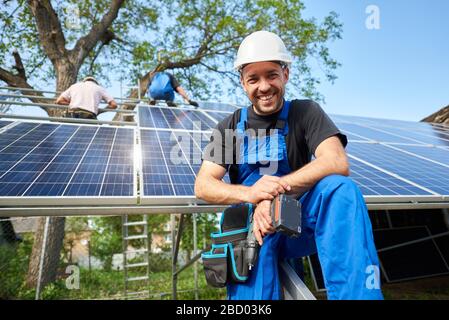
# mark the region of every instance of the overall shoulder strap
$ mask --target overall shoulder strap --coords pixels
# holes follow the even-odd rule
[[[280,114],[279,115],[276,124],[275,129],[278,129],[281,134],[285,136],[288,132],[288,118],[290,107],[291,101],[284,101],[284,104]]]
[[[242,108],[240,114],[240,119],[238,123],[237,124],[237,133],[242,134],[244,133],[247,127],[248,113],[248,109],[249,107],[245,108]]]

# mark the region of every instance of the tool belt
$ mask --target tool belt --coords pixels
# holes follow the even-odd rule
[[[66,113],[66,117],[71,118],[90,119],[92,119],[97,120],[97,116],[95,113],[88,111],[84,109],[78,108],[72,108],[74,109],[69,109]]]
[[[244,283],[248,279],[249,269],[249,265],[247,257],[248,244],[247,239],[249,230],[252,226],[251,222],[253,211],[253,204],[239,204],[228,208],[222,212],[220,224],[220,231],[211,233],[212,245],[211,250],[202,254],[202,258],[206,279],[208,284],[214,287],[223,287],[230,282],[239,283]]]

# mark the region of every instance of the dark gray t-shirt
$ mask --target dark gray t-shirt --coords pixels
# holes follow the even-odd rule
[[[289,129],[286,140],[288,159],[291,170],[295,171],[311,161],[311,158],[319,144],[326,139],[332,136],[337,136],[344,147],[347,145],[347,137],[341,133],[332,121],[321,108],[319,104],[311,100],[293,100],[291,104],[288,119],[288,125]],[[211,161],[220,165],[228,170],[231,181],[236,181],[238,167],[235,160],[236,150],[236,143],[230,134],[226,134],[224,129],[236,129],[240,118],[241,109],[239,109],[216,125],[215,129],[219,131],[222,139],[215,139],[211,138],[211,144],[203,154],[203,160]],[[268,131],[275,128],[276,122],[280,111],[274,114],[266,116],[257,115],[251,107],[248,111],[248,118],[247,129],[264,129]],[[216,158],[213,149],[222,147],[222,160]],[[229,160],[225,162],[225,155],[230,153],[235,156],[231,164]],[[230,152],[229,148],[234,148]]]

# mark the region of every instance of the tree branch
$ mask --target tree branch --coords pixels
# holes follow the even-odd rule
[[[118,12],[124,1],[125,0],[113,0],[109,9],[98,24],[94,25],[88,34],[77,41],[74,48],[70,52],[71,56],[71,60],[77,65],[81,63],[86,57],[90,51],[94,48],[98,41],[102,41],[103,43],[107,44],[115,37],[111,37],[112,32],[108,31],[108,30],[112,23],[116,18],[118,14]]]
[[[58,17],[49,0],[28,0],[29,5],[35,18],[40,41],[46,54],[55,66],[62,56],[66,56],[67,52],[65,48],[65,38]]]
[[[27,79],[24,67],[22,61],[22,60],[17,50],[15,50],[14,49],[13,54],[15,60],[15,64],[14,69],[16,69],[18,73],[18,76],[22,78],[26,81],[27,81]]]
[[[15,74],[7,70],[0,67],[0,80],[5,82],[8,86],[18,88],[30,89],[34,89],[27,81],[25,70],[22,63],[22,60],[18,51],[14,51],[13,53],[16,65],[12,67],[17,70],[19,74]],[[48,103],[48,100],[40,98],[45,96],[42,93],[38,92],[21,91],[22,94],[35,96],[37,98],[29,98],[32,102],[37,103]],[[44,111],[48,112],[47,108],[41,107]]]

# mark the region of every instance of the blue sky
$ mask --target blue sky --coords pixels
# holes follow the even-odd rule
[[[449,21],[447,17],[449,10],[449,1],[445,0],[424,1],[420,0],[383,0],[375,1],[353,0],[305,0],[306,8],[304,17],[315,17],[320,20],[331,10],[338,13],[343,24],[343,39],[330,44],[330,52],[342,65],[336,72],[338,78],[333,85],[324,81],[319,87],[319,91],[325,96],[326,102],[324,109],[330,113],[417,121],[449,104]],[[366,29],[365,22],[369,15],[364,11],[368,5],[375,5],[379,8],[380,18],[380,29]]]
[[[375,0],[371,1],[359,0],[304,0],[307,9],[303,12],[304,17],[315,17],[319,22],[331,11],[337,12],[343,25],[343,39],[329,44],[331,56],[339,61],[342,65],[336,72],[338,78],[333,85],[324,80],[318,89],[325,97],[326,103],[322,105],[327,113],[417,121],[449,104],[449,23],[447,17],[449,6],[449,0]],[[365,23],[369,15],[365,11],[368,5],[377,5],[380,15],[380,29],[368,30]],[[112,86],[107,89],[115,96],[120,96],[120,83],[111,79]],[[13,108],[20,113],[29,113],[29,108]],[[38,115],[46,116],[43,111],[34,110]],[[106,119],[113,115],[107,113],[100,117]],[[322,76],[322,72],[317,68],[316,73]]]

